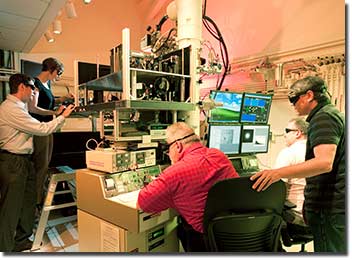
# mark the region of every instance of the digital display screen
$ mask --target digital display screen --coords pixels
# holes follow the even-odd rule
[[[211,91],[210,96],[216,103],[222,103],[222,106],[219,106],[211,110],[210,113],[209,122],[239,122],[240,118],[240,114],[242,102],[242,98],[243,94],[234,92],[224,91]]]
[[[221,124],[223,125],[215,124],[210,124],[209,129],[208,136],[209,134],[208,143],[208,148],[216,148],[220,150],[226,154],[239,154],[240,150],[241,125]]]
[[[241,138],[241,153],[266,153],[268,150],[269,133],[270,127],[269,125],[243,125],[242,129]]]
[[[272,95],[253,93],[245,93],[243,99],[240,122],[243,123],[266,124],[268,121],[271,104],[272,100]]]

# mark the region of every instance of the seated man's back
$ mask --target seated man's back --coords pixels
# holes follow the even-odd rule
[[[163,171],[157,179],[152,182],[140,191],[138,199],[138,205],[144,212],[159,212],[168,208],[174,208],[193,229],[197,233],[203,234],[203,214],[208,192],[209,190],[217,181],[229,178],[239,177],[232,164],[225,154],[218,150],[208,148],[202,145],[198,136],[194,133],[193,129],[189,127],[184,123],[176,123],[168,127],[167,132],[167,141],[169,145],[169,156],[173,164]]]

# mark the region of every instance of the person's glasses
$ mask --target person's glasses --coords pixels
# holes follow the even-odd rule
[[[301,96],[305,95],[307,93],[300,93],[292,97],[289,97],[289,100],[292,105],[295,105],[297,103]]]
[[[194,133],[190,134],[181,138],[179,138],[168,144],[166,144],[166,147],[168,151],[169,149],[172,145],[178,141],[184,140],[185,139],[194,135]]]
[[[25,86],[29,87],[33,90],[35,90],[36,86],[35,88],[35,85],[27,83],[24,83]]]
[[[62,74],[64,71],[60,69],[56,69],[56,78],[60,78]]]
[[[288,133],[294,131],[300,131],[297,129],[293,129],[285,128],[285,132]]]
[[[291,104],[295,105],[298,101],[300,97],[300,94],[299,96],[289,97],[289,100]]]

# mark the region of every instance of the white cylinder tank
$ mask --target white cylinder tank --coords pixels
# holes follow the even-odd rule
[[[177,14],[178,39],[179,47],[182,48],[189,46],[191,44],[196,44],[199,48],[202,37],[202,4],[201,0],[176,0]]]

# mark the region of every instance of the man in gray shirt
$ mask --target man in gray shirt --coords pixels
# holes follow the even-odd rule
[[[29,239],[33,231],[35,216],[36,192],[36,177],[31,159],[31,155],[33,151],[33,135],[45,136],[52,133],[59,129],[64,124],[65,118],[69,116],[74,109],[73,105],[68,106],[61,115],[48,122],[40,122],[28,113],[27,103],[33,94],[35,87],[33,79],[26,75],[22,74],[15,74],[10,77],[10,93],[5,100],[0,106],[0,251],[4,252],[15,251],[21,251],[32,248]]]

